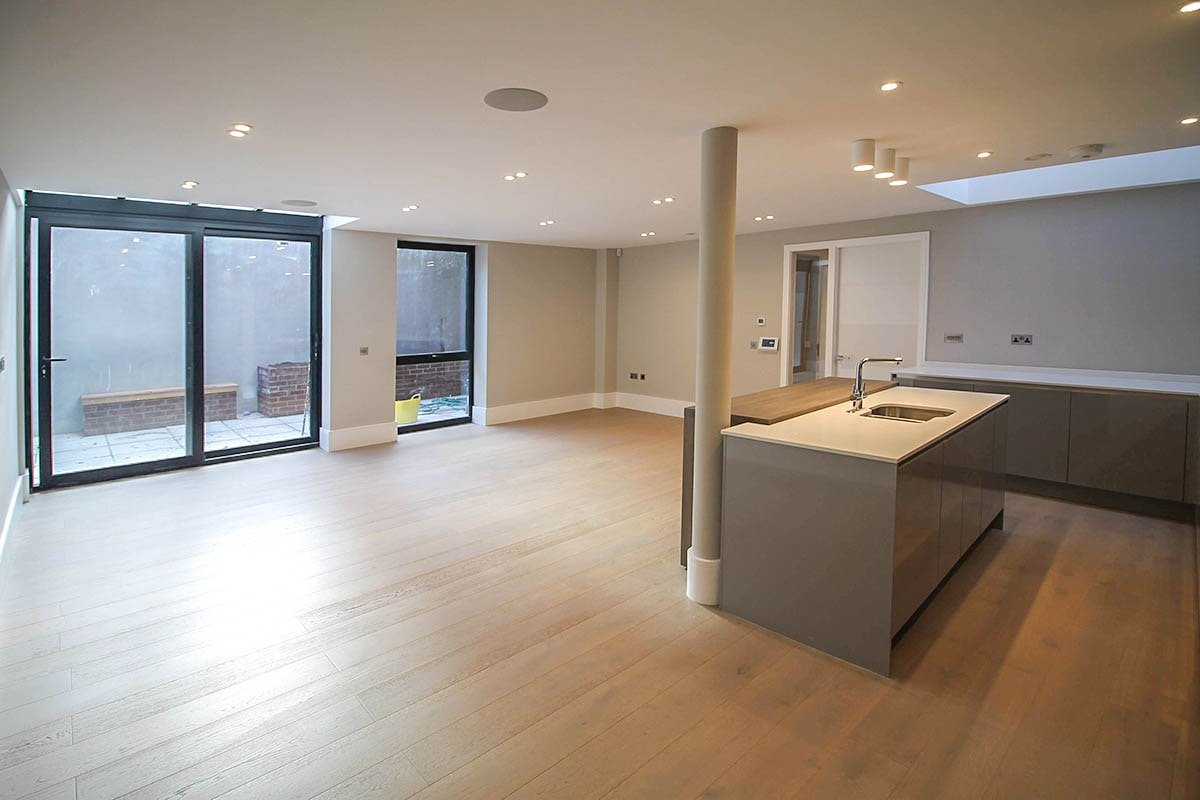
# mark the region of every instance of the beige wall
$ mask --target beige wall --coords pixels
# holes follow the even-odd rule
[[[596,256],[594,250],[502,243],[476,243],[476,304],[475,406],[492,407],[593,392],[595,353]],[[339,430],[389,423],[394,417],[395,268],[397,240],[420,240],[400,234],[336,230],[326,233],[323,273],[325,284],[323,428]],[[360,345],[370,348],[369,356],[358,355]]]
[[[6,359],[6,367],[0,374],[0,526],[2,526],[17,482],[17,477],[22,471],[22,434],[19,414],[23,403],[19,381],[21,354],[18,349],[20,267],[22,260],[23,238],[21,234],[23,226],[21,209],[0,171],[0,354]]]
[[[786,321],[781,320],[783,249],[787,244],[930,230],[929,360],[1200,374],[1200,315],[1197,311],[1200,283],[1200,183],[1042,200],[738,236],[736,251],[733,392],[739,394],[779,385],[779,355],[750,350],[749,341],[759,335],[778,335]],[[620,265],[619,390],[685,400],[693,398],[695,365],[696,242],[625,249]],[[1034,347],[1015,347],[1007,343],[1010,333],[1034,333]],[[943,344],[944,333],[964,333],[963,345]],[[646,372],[646,381],[629,381],[630,371]],[[768,318],[765,329],[754,325],[758,315]]]
[[[334,230],[324,236],[325,256],[323,260],[323,343],[322,427],[328,430],[341,430],[388,423],[394,421],[396,282],[396,236],[378,233]],[[363,345],[369,349],[369,355],[360,355],[359,350]]]
[[[595,366],[594,391],[598,393],[611,393],[617,391],[618,315],[619,303],[619,260],[614,249],[596,250],[595,271]]]
[[[487,406],[493,407],[593,392],[595,353],[595,250],[491,242],[488,246],[487,291]]]

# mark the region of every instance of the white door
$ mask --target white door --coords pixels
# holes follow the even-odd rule
[[[838,278],[837,311],[834,350],[837,359],[836,372],[839,377],[854,377],[858,362],[865,357],[902,357],[904,366],[916,366],[918,357],[920,320],[924,304],[922,296],[924,247],[921,241],[901,241],[878,244],[857,244],[838,248]],[[887,379],[895,367],[889,364],[865,366],[863,375],[869,378]]]

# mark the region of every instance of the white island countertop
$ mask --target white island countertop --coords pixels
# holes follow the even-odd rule
[[[896,370],[894,374],[899,378],[957,379],[967,381],[1004,382],[1038,385],[1192,395],[1200,395],[1200,376],[1118,371],[966,364],[938,363]]]
[[[1007,400],[1007,395],[905,387],[897,387],[873,394],[864,399],[862,412],[849,413],[850,401],[771,425],[745,423],[725,429],[723,435],[886,462],[899,463],[949,435]],[[871,408],[882,405],[903,405],[950,410],[952,414],[922,422],[874,418],[862,415]]]

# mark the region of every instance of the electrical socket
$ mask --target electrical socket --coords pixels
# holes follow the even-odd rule
[[[1010,343],[1013,345],[1033,345],[1033,334],[1011,334],[1010,339]]]
[[[630,372],[628,377],[632,380],[637,380],[638,378],[638,373],[634,372]]]
[[[643,381],[646,379],[646,375],[643,373],[641,374],[639,374],[639,380]]]
[[[359,354],[364,356],[369,354],[369,346],[359,346]]]

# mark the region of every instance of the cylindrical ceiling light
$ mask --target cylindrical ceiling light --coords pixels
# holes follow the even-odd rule
[[[861,139],[854,142],[852,148],[852,167],[854,171],[861,172],[873,170],[875,166],[874,160],[875,152],[875,140],[871,139]]]
[[[896,152],[895,148],[886,148],[877,151],[875,161],[875,173],[874,177],[878,179],[885,179],[892,178],[895,172]]]
[[[903,186],[908,184],[910,159],[906,157],[900,157],[895,159],[894,175],[888,183],[892,186]]]

